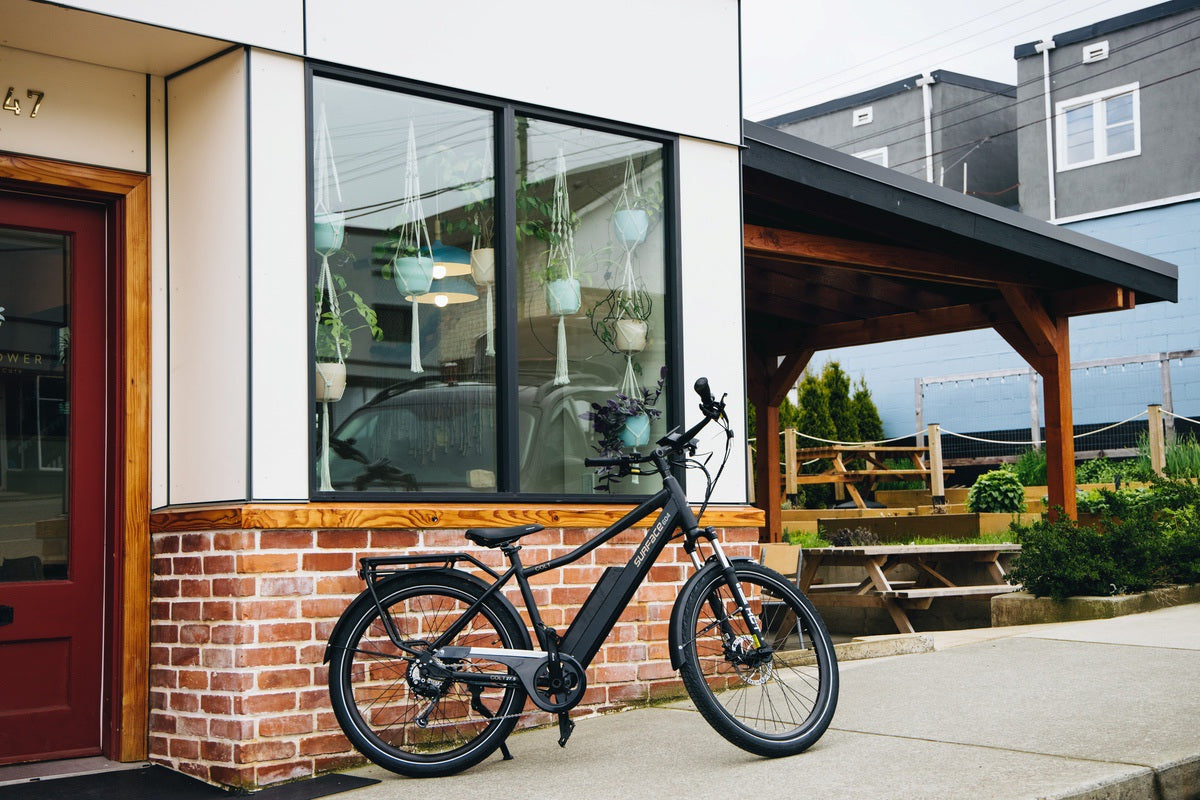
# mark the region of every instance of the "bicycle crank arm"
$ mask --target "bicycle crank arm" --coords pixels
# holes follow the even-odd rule
[[[440,648],[435,654],[439,660],[459,660],[484,659],[503,664],[514,672],[528,695],[538,707],[545,711],[560,712],[573,707],[582,697],[586,688],[585,671],[571,655],[559,653],[557,675],[547,653],[541,651],[478,647],[450,647]],[[515,680],[509,675],[488,675],[448,670],[448,677],[468,683],[509,682]]]

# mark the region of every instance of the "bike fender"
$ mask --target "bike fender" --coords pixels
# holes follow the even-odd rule
[[[372,606],[376,602],[370,588],[363,590],[351,603],[338,619],[326,640],[333,641],[343,627],[350,624],[349,620],[358,618],[357,612],[361,606]],[[410,578],[413,574],[442,572],[446,570],[441,567],[420,567],[400,572],[376,583],[375,593],[381,596],[388,594],[392,583]],[[478,586],[481,592],[488,588],[489,584],[472,574],[458,570],[454,570],[455,575]],[[497,592],[494,597],[518,620],[522,619],[516,608],[502,592]],[[522,626],[523,641],[518,646],[524,649],[532,649],[532,644],[527,630]],[[328,663],[331,657],[331,649],[327,644],[323,657],[323,663]]]
[[[710,559],[706,564],[687,581],[677,596],[670,619],[668,640],[669,646],[670,662],[673,669],[678,670],[681,665],[681,651],[684,645],[682,623],[684,601],[693,585],[703,579],[707,579],[711,572],[720,572],[722,568],[719,562]],[[745,562],[757,564],[753,559],[739,557],[730,559],[731,563]]]

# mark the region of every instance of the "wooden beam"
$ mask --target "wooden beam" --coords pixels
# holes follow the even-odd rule
[[[1043,358],[1053,356],[1055,352],[1056,329],[1040,300],[1035,293],[1025,287],[1003,286],[1000,291],[1037,355]]]
[[[777,407],[781,404],[787,393],[797,382],[815,353],[814,349],[806,348],[787,355],[778,366],[768,385],[768,402]]]
[[[1076,316],[1094,313],[1131,309],[1135,307],[1135,294],[1133,290],[1111,284],[1098,284],[1059,291],[1049,295],[1047,302],[1047,310],[1056,316]]]
[[[1066,517],[1077,518],[1077,511],[1075,489],[1075,464],[1068,317],[1057,317],[1053,319],[1055,329],[1055,356],[1046,360],[1043,384],[1046,433],[1048,500],[1052,520],[1058,516],[1057,508],[1061,508]]]
[[[921,279],[933,282],[990,287],[1002,284],[1025,283],[1013,277],[1012,271],[998,267],[969,262],[926,251],[896,246],[848,240],[839,238],[746,224],[744,228],[744,245],[746,256],[779,259],[846,268],[886,275]]]
[[[999,313],[989,302],[930,309],[915,312],[877,317],[871,319],[818,326],[803,333],[803,344],[817,350],[897,340],[939,334],[993,327],[998,319],[1011,319],[1011,314],[1005,309]],[[782,353],[797,349],[798,342],[789,340],[788,335],[780,335],[776,344],[777,351]]]

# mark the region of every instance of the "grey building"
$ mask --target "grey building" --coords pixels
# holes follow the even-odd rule
[[[1016,87],[943,70],[938,70],[765,120],[762,124],[931,182],[1007,206],[1015,206],[1018,199],[1017,184]]]
[[[1173,0],[1053,36],[1052,40],[1018,45],[1013,52],[1018,64],[1017,110],[1021,209],[1024,213],[1047,220],[1066,222],[1200,198],[1200,136],[1196,135],[1200,97],[1200,3],[1195,0]]]

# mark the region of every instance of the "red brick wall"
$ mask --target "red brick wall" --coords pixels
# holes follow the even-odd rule
[[[432,552],[469,549],[493,567],[503,564],[501,553],[470,547],[459,530],[261,530],[155,534],[153,541],[150,674],[150,759],[215,784],[249,788],[307,776],[361,762],[342,735],[329,705],[323,656],[325,641],[338,616],[364,587],[355,573],[360,557],[426,550]],[[682,685],[669,663],[666,632],[674,598],[690,571],[690,562],[680,546],[672,544],[663,555],[588,670],[588,691],[572,716],[584,716],[659,697],[682,694]],[[568,567],[530,579],[545,622],[564,633],[579,603],[607,565],[627,563],[642,535],[628,532]],[[577,529],[550,529],[523,539],[522,562],[531,564],[561,555],[597,532]],[[722,541],[729,555],[750,557],[757,552],[757,528],[722,530]],[[523,725],[543,724],[553,719],[529,703]],[[513,602],[522,608],[514,587]]]

